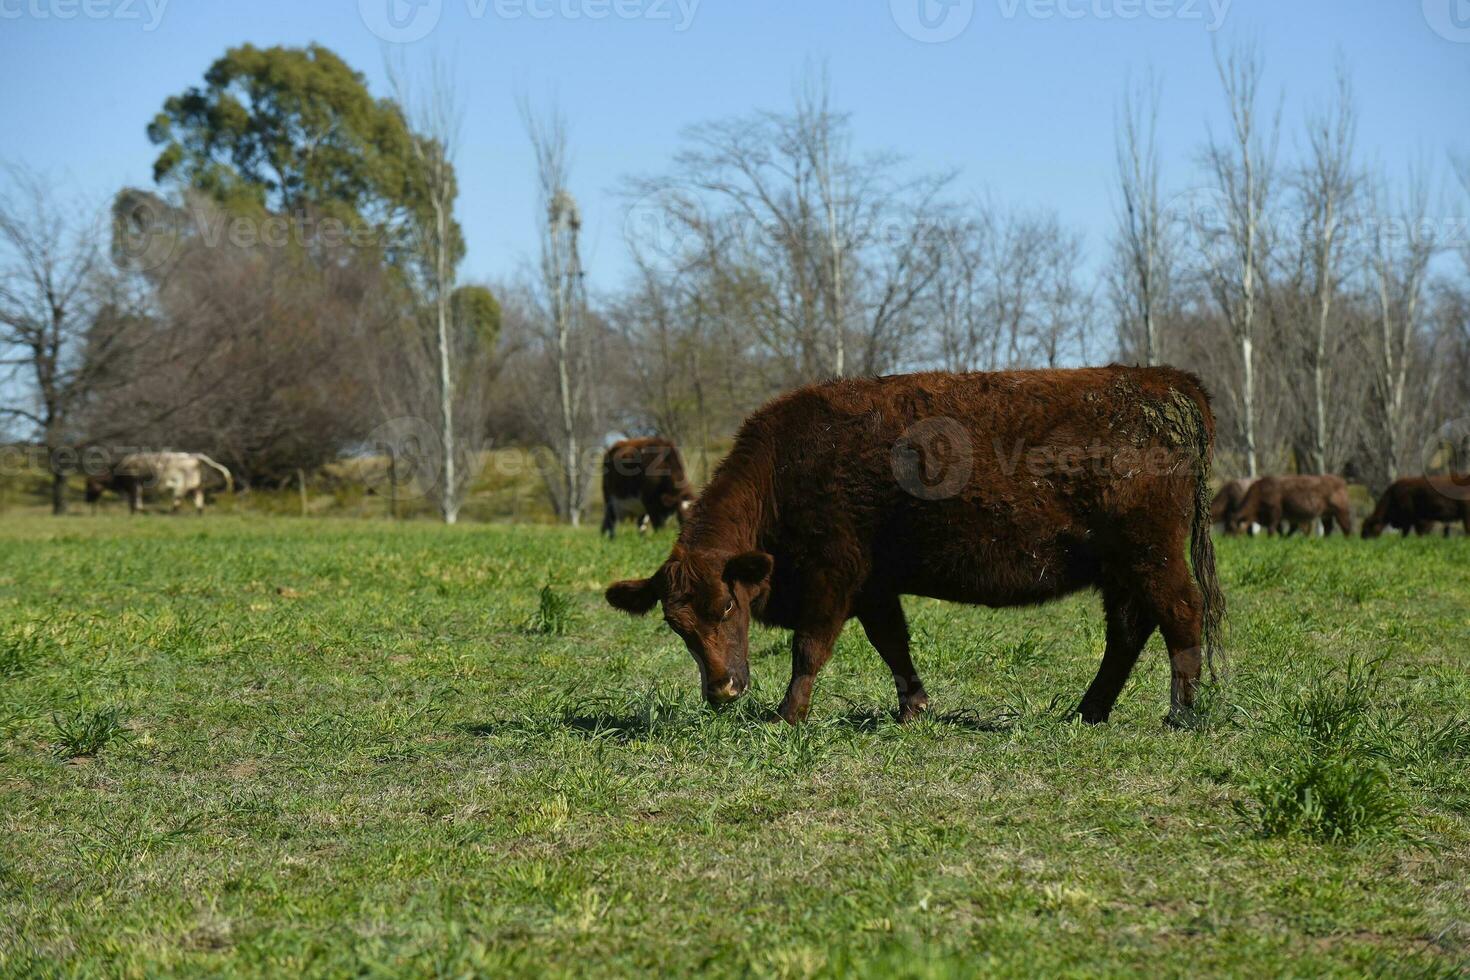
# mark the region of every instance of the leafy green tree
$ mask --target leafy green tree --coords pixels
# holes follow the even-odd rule
[[[467,342],[471,340],[484,350],[493,351],[500,333],[502,316],[500,304],[490,290],[482,286],[466,285],[455,290],[452,297],[453,318],[460,336]]]
[[[147,129],[150,140],[162,148],[153,168],[156,182],[177,181],[210,195],[234,213],[268,212],[296,216],[335,217],[351,226],[394,232],[410,221],[422,222],[428,205],[422,159],[435,153],[432,141],[413,133],[400,106],[391,99],[374,99],[363,76],[323,46],[258,48],[249,44],[227,50],[205,73],[204,84],[169,98]],[[458,225],[453,228],[455,261],[464,253]]]

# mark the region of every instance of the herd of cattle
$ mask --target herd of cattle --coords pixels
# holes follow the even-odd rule
[[[751,414],[697,500],[677,447],[665,438],[626,439],[608,448],[603,459],[604,535],[628,518],[647,531],[676,518],[682,528],[666,561],[648,577],[614,582],[604,594],[611,607],[639,616],[662,604],[665,623],[682,639],[698,666],[703,694],[715,706],[736,700],[749,686],[748,635],[752,620],[792,631],[792,677],[778,713],[791,724],[806,718],[816,678],[846,621],[855,617],[893,674],[902,722],[925,711],[929,699],[909,654],[909,633],[900,596],[911,595],[996,607],[1033,605],[1088,588],[1101,592],[1107,623],[1103,662],[1076,710],[1085,722],[1105,721],[1151,633],[1162,633],[1171,664],[1170,721],[1187,722],[1224,613],[1209,528],[1220,524],[1230,534],[1259,529],[1269,534],[1354,532],[1348,486],[1341,477],[1296,475],[1229,481],[1212,496],[1209,479],[1216,427],[1208,396],[1197,377],[1175,369],[1111,366],[1104,368],[959,374],[941,372],[832,381],[789,391]],[[1470,497],[1451,477],[1413,477],[1393,482],[1361,528],[1369,539],[1389,528],[1423,535],[1459,522],[1470,535]],[[202,511],[206,467],[231,482],[229,471],[200,453],[135,454],[87,483],[89,502],[113,489],[139,509],[145,487],[170,492],[175,510],[187,494]],[[1047,447],[1040,455],[1046,475],[999,451],[1002,446]],[[954,451],[989,444],[997,454]],[[937,479],[954,467],[960,480]]]
[[[1261,528],[1267,535],[1311,532],[1320,520],[1324,535],[1330,535],[1335,527],[1348,536],[1354,532],[1347,482],[1336,475],[1290,475],[1228,480],[1216,495],[1211,508],[1212,520],[1230,535]],[[1362,537],[1375,539],[1387,528],[1425,536],[1440,524],[1446,537],[1457,523],[1470,535],[1470,503],[1463,485],[1451,476],[1417,476],[1395,480],[1380,497],[1373,512],[1362,524]]]

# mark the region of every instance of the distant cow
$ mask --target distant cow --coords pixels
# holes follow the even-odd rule
[[[1108,623],[1101,668],[1076,709],[1085,722],[1105,721],[1151,633],[1162,631],[1172,664],[1171,719],[1186,719],[1223,613],[1210,534],[1208,477],[1215,427],[1207,397],[1196,377],[1170,368],[1107,368],[854,378],[807,386],[768,403],[745,420],[729,453],[696,503],[665,563],[650,577],[611,584],[605,596],[614,608],[641,615],[662,601],[664,620],[683,640],[699,668],[704,696],[714,706],[736,700],[749,686],[748,635],[751,619],[792,630],[792,675],[779,714],[793,725],[807,717],[814,680],[829,657],[846,620],[856,617],[895,678],[901,722],[927,709],[928,696],[910,658],[909,633],[899,596],[914,595],[993,606],[1028,606],[1088,588],[1101,590]]]
[[[1213,499],[1211,506],[1211,524],[1222,525],[1226,533],[1236,533],[1237,529],[1233,527],[1228,519],[1240,506],[1251,486],[1256,482],[1256,478],[1238,478],[1227,481]]]
[[[683,461],[677,448],[671,441],[657,436],[619,441],[609,448],[604,456],[602,485],[604,501],[604,519],[601,530],[610,537],[614,535],[617,522],[625,518],[636,519],[640,530],[660,529],[670,516],[676,516],[681,525],[695,497],[686,477]]]
[[[205,466],[215,470],[222,476],[227,490],[233,488],[233,479],[228,469],[201,453],[157,452],[125,455],[109,473],[87,478],[86,501],[95,505],[105,491],[112,491],[128,499],[130,512],[135,514],[142,509],[144,490],[160,489],[171,494],[171,511],[177,511],[184,496],[191,495],[197,512],[203,514]]]
[[[1373,513],[1364,523],[1362,531],[1363,538],[1376,538],[1388,527],[1396,528],[1406,536],[1412,528],[1420,536],[1430,533],[1435,523],[1444,523],[1444,535],[1450,535],[1452,523],[1459,522],[1470,535],[1470,500],[1466,499],[1467,484],[1465,477],[1436,476],[1428,477],[1401,478],[1391,484],[1379,500]]]
[[[1249,488],[1241,502],[1228,518],[1228,526],[1238,532],[1253,523],[1262,526],[1270,536],[1279,533],[1285,523],[1287,535],[1300,531],[1310,534],[1316,520],[1321,519],[1325,536],[1332,533],[1335,521],[1344,534],[1350,535],[1353,530],[1350,501],[1346,481],[1337,475],[1292,475],[1261,477]]]

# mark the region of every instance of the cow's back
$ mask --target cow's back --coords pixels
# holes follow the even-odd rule
[[[1203,483],[1214,428],[1207,398],[1196,378],[1176,370],[1111,367],[1086,370],[916,375],[839,381],[805,388],[777,400],[748,420],[741,437],[765,440],[774,458],[773,499],[776,522],[764,545],[801,562],[807,553],[822,553],[811,560],[866,563],[896,591],[1005,604],[1040,600],[1093,582],[1099,573],[1099,543],[1128,534],[1142,522],[1173,521],[1186,530]]]

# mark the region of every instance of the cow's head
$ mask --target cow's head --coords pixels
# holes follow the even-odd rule
[[[613,607],[635,615],[643,615],[662,601],[665,622],[681,637],[699,668],[703,695],[709,703],[717,707],[738,699],[749,686],[748,636],[752,607],[764,601],[773,565],[770,555],[757,551],[738,553],[685,549],[681,544],[653,577],[616,582],[606,590],[606,599]]]
[[[88,504],[94,504],[99,501],[108,486],[108,482],[105,478],[97,476],[89,476],[86,481],[85,494],[85,499]]]
[[[687,491],[677,493],[666,493],[661,496],[663,506],[673,511],[677,518],[681,527],[691,514],[695,501],[694,495]]]
[[[1362,538],[1367,539],[1374,539],[1380,536],[1385,528],[1386,522],[1385,520],[1374,515],[1370,517],[1363,523],[1361,531]]]

